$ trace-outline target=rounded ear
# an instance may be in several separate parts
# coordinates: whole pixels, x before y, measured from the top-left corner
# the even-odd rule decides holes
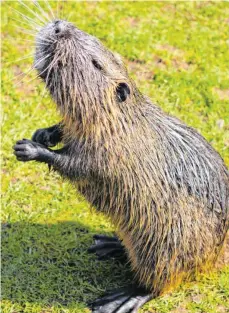
[[[118,63],[120,65],[124,64],[123,63],[122,57],[117,53],[115,52],[113,52],[113,54],[115,58],[115,59]]]
[[[130,93],[130,89],[128,85],[125,83],[119,83],[117,87],[116,88],[117,95],[119,103],[120,102],[124,102],[127,98]]]

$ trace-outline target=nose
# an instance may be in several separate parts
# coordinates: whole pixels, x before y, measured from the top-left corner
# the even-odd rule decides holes
[[[54,20],[52,26],[53,24],[54,33],[56,34],[58,38],[64,38],[66,39],[70,37],[71,35],[71,24],[64,20]]]
[[[55,20],[53,23],[55,34],[60,34],[65,35],[66,31],[67,33],[68,27],[68,23],[66,21],[62,20]]]
[[[60,33],[61,29],[60,25],[61,21],[59,20],[55,20],[53,24],[54,24],[55,33],[57,34]]]

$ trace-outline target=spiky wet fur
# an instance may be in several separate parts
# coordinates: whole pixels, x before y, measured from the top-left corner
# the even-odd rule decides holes
[[[67,149],[65,153],[71,158],[58,157],[62,167],[56,168],[61,174],[77,184],[80,191],[93,206],[110,217],[114,223],[128,253],[131,265],[139,282],[150,290],[154,295],[158,295],[185,279],[192,277],[205,267],[214,263],[223,243],[228,227],[229,191],[229,174],[220,156],[205,140],[200,134],[177,119],[168,115],[140,93],[128,75],[124,65],[118,57],[109,51],[95,38],[77,29],[69,23],[65,22],[65,30],[62,37],[54,36],[51,25],[46,26],[39,34],[39,41],[43,40],[47,50],[38,43],[36,59],[43,58],[50,53],[44,64],[38,69],[59,109],[63,116],[64,136]],[[117,96],[117,88],[120,82],[124,82],[130,87],[130,95],[122,103]],[[93,59],[101,65],[100,70],[94,66]]]

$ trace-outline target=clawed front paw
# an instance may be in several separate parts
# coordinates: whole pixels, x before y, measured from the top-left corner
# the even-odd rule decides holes
[[[17,141],[13,148],[14,149],[14,153],[16,156],[17,160],[24,162],[25,162],[38,159],[39,155],[41,149],[45,148],[45,147],[38,143],[27,139],[25,139]]]
[[[44,129],[40,129],[36,130],[32,137],[32,141],[39,143],[47,147],[52,147],[56,145],[55,139],[54,141],[53,138],[53,134],[52,132],[47,129],[49,128],[42,128]]]

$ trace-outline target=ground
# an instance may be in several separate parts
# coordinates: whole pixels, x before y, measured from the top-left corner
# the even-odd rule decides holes
[[[105,289],[122,285],[130,278],[128,265],[124,266],[113,261],[100,262],[86,251],[92,242],[92,235],[98,233],[108,234],[114,231],[107,218],[97,214],[70,185],[42,164],[17,162],[12,152],[12,147],[16,140],[30,137],[36,129],[54,124],[60,119],[53,103],[34,71],[29,71],[34,58],[26,56],[33,52],[34,38],[30,31],[33,21],[29,26],[20,14],[24,14],[39,23],[46,18],[32,2],[25,2],[29,9],[18,2],[4,1],[2,5],[2,55],[3,59],[2,78],[3,127],[2,136],[2,194],[2,300],[1,305],[3,313],[72,313],[89,312],[86,303],[103,293]],[[228,14],[229,4],[225,2],[77,2],[56,2],[49,2],[55,13],[71,20],[80,28],[100,38],[106,46],[122,55],[132,76],[142,92],[148,95],[166,111],[176,116],[197,129],[212,144],[229,166],[229,101],[228,68],[229,63],[228,44]],[[141,312],[168,313],[222,313],[229,312],[229,269],[227,248],[224,258],[216,272],[202,276],[196,281],[181,287],[173,292],[152,301],[143,308]],[[40,4],[50,16],[51,14],[47,1]],[[32,11],[36,12],[36,19]],[[28,72],[24,79],[24,72]]]

